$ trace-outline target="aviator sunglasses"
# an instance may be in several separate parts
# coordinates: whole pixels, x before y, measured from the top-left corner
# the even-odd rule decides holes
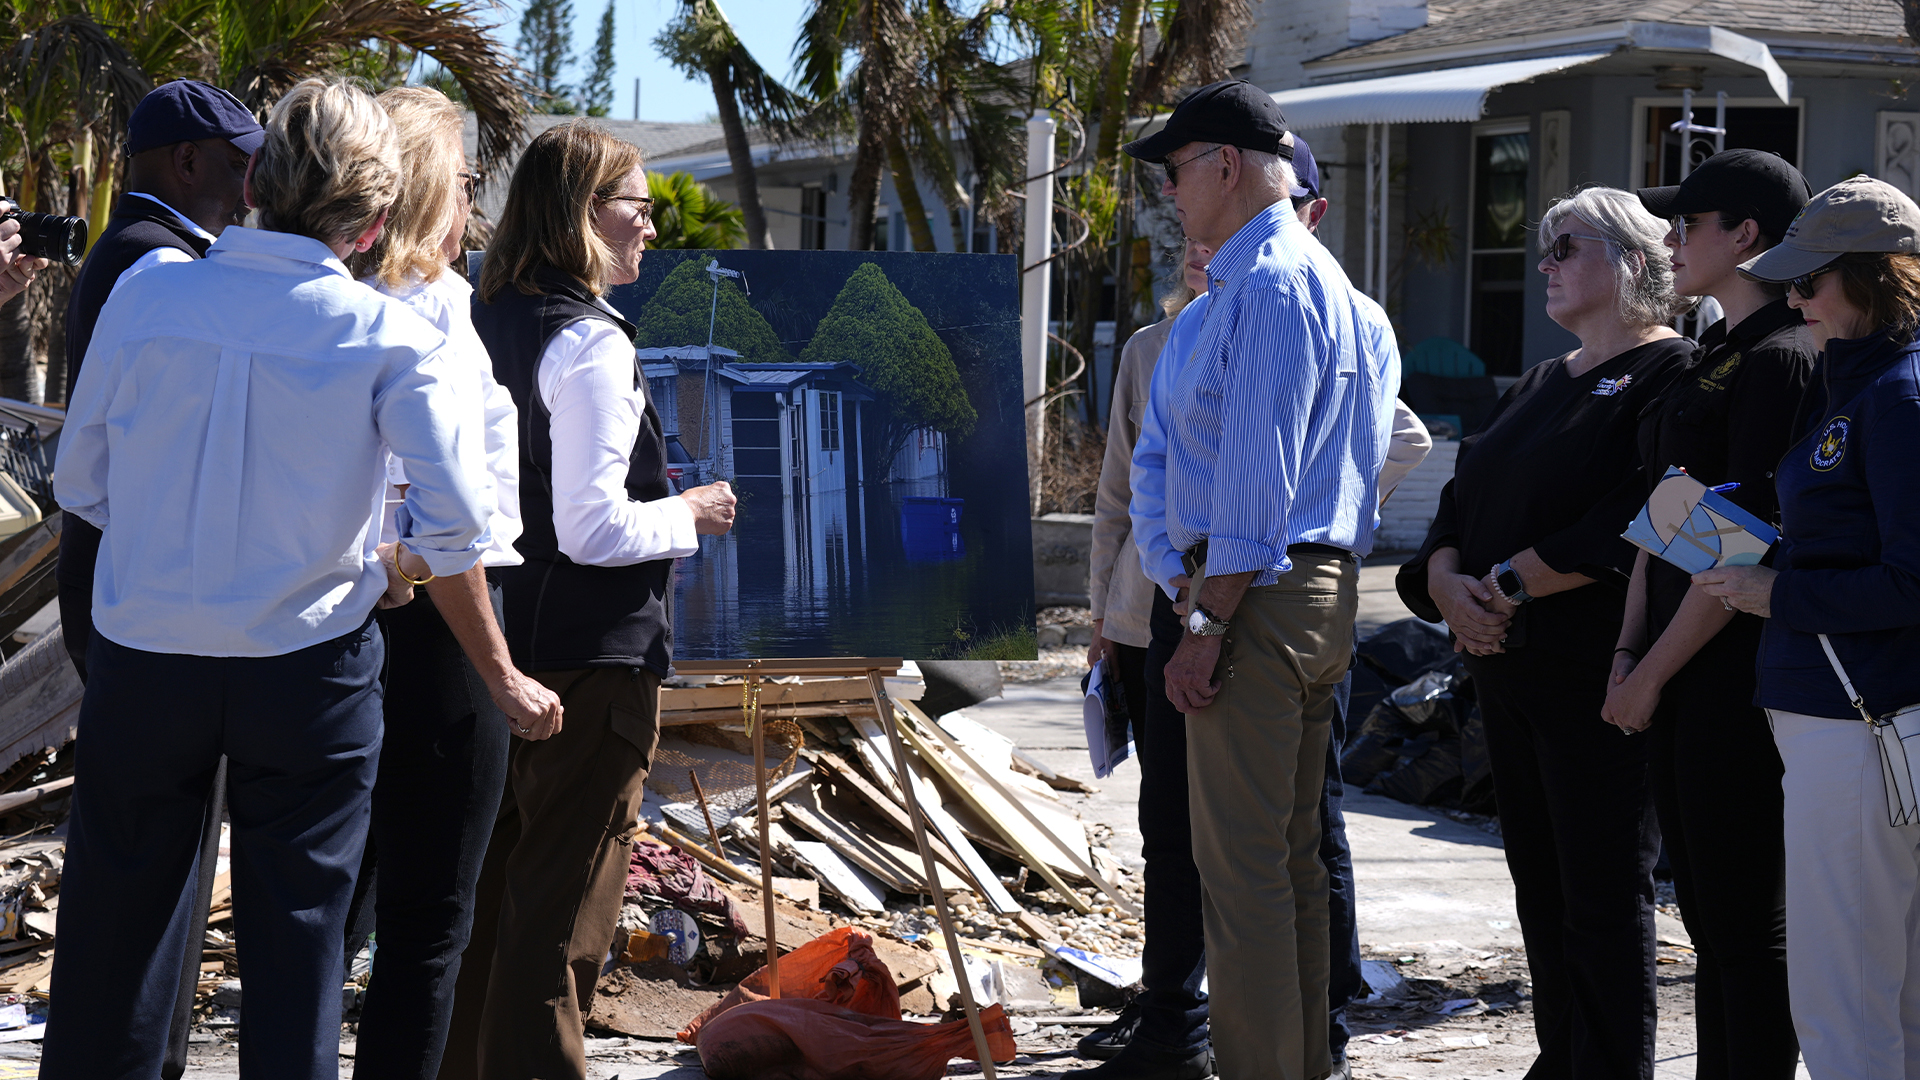
[[[1224,148],[1225,143],[1177,162],[1168,161],[1164,166],[1166,181],[1169,185],[1178,187],[1177,174],[1179,169],[1188,164],[1215,153]]]

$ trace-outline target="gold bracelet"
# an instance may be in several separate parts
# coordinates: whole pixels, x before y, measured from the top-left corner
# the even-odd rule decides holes
[[[423,586],[437,577],[430,570],[425,578],[417,580],[409,578],[400,564],[401,545],[396,541],[393,550],[393,564],[396,574],[405,582],[414,587]]]

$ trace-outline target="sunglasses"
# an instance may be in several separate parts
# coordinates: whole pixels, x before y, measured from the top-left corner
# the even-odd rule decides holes
[[[463,170],[456,174],[461,183],[465,197],[470,204],[475,201],[479,184],[484,178],[484,173],[477,171],[467,171]]]
[[[1219,151],[1224,148],[1224,144],[1194,155],[1179,162],[1169,162],[1164,165],[1167,184],[1177,187],[1177,178],[1178,170],[1184,166]]]
[[[1827,273],[1836,269],[1832,264],[1815,270],[1807,274],[1796,277],[1790,280],[1789,285],[1803,300],[1810,300],[1814,299],[1816,289],[1815,278]]]
[[[650,223],[653,219],[653,212],[655,200],[649,196],[637,196],[615,195],[604,197],[603,201],[609,202],[618,201],[624,201],[636,203],[639,208],[640,221],[644,224]]]
[[[1670,220],[1671,229],[1676,235],[1679,245],[1685,246],[1687,242],[1687,232],[1689,227],[1697,227],[1705,222],[1701,220],[1689,220],[1689,215],[1674,215]],[[1718,218],[1720,224],[1737,224],[1741,219]],[[1703,215],[1691,215],[1697,219]]]
[[[1547,254],[1557,263],[1566,262],[1574,252],[1572,240],[1577,239],[1590,240],[1607,244],[1618,243],[1610,238],[1580,234],[1562,233],[1557,235],[1547,250]]]

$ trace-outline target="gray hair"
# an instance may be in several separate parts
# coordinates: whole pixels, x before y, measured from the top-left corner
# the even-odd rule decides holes
[[[1260,174],[1265,182],[1279,190],[1285,196],[1290,196],[1295,185],[1295,174],[1289,161],[1276,154],[1242,148],[1238,148],[1243,161],[1249,169]]]
[[[1615,271],[1618,312],[1624,322],[1642,328],[1666,323],[1693,305],[1694,299],[1675,295],[1670,257],[1662,241],[1670,226],[1649,213],[1633,193],[1616,188],[1594,185],[1577,190],[1552,205],[1544,215],[1537,232],[1540,251],[1545,254],[1570,216],[1578,218],[1607,240]]]

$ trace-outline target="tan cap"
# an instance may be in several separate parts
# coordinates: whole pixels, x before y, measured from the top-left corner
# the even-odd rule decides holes
[[[1816,194],[1790,225],[1781,243],[1740,266],[1740,272],[1753,279],[1771,282],[1785,282],[1813,272],[1848,252],[1920,253],[1920,205],[1888,183],[1865,176],[1854,176]]]

